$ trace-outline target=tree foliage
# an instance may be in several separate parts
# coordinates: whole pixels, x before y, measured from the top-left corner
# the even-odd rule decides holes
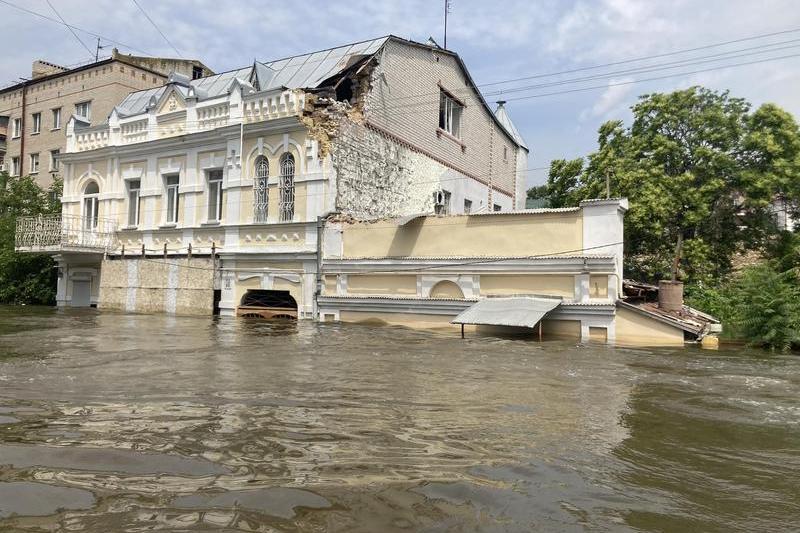
[[[20,177],[11,177],[3,172],[0,176],[0,302],[19,304],[53,304],[55,299],[56,274],[52,258],[39,254],[23,254],[14,252],[14,243],[16,220],[17,216],[26,216],[56,213],[60,211],[61,182],[57,180],[49,190],[42,190],[30,176]]]
[[[602,124],[598,133],[598,149],[586,159],[552,161],[548,181],[548,194],[552,206],[576,205],[580,200],[605,196],[607,179],[612,196],[623,196],[629,198],[630,210],[626,216],[626,269],[632,276],[653,281],[673,274],[691,282],[708,281],[728,274],[731,270],[731,259],[738,251],[765,250],[778,231],[770,212],[770,201],[779,195],[794,201],[800,199],[800,131],[792,115],[769,103],[751,113],[749,103],[726,93],[695,87],[666,94],[643,95],[632,108],[633,120],[628,128],[619,119]]]

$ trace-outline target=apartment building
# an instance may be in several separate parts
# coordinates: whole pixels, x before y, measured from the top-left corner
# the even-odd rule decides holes
[[[114,106],[131,92],[163,85],[171,71],[178,71],[198,78],[213,73],[198,60],[150,58],[120,54],[115,48],[111,57],[72,68],[67,68],[41,60],[34,61],[30,78],[0,90],[0,137],[6,137],[0,140],[0,165],[11,175],[33,175],[39,184],[46,187],[60,171],[59,156],[66,150],[66,124],[73,115],[87,125],[105,122]]]

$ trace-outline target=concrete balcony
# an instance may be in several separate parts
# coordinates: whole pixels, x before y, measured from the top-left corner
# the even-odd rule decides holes
[[[16,222],[15,243],[15,250],[19,252],[46,253],[82,252],[91,253],[103,253],[112,249],[116,242],[116,223],[111,219],[81,217],[72,215],[55,214],[38,216],[18,217]]]

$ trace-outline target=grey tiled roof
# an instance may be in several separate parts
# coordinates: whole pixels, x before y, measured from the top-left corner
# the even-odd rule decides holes
[[[382,37],[374,39],[301,55],[265,62],[256,62],[251,66],[193,80],[189,82],[198,98],[202,100],[218,97],[226,93],[234,79],[246,84],[252,84],[259,92],[280,89],[314,88],[324,81],[352,65],[359,60],[377,52],[390,37]],[[158,101],[167,89],[166,85],[161,87],[130,93],[117,107],[117,112],[124,117],[145,112],[153,95]],[[185,98],[188,94],[188,87],[176,82],[175,86]]]

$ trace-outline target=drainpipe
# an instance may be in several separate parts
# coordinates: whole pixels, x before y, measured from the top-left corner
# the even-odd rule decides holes
[[[314,294],[315,312],[315,320],[319,323],[319,308],[317,300],[320,295],[323,281],[322,276],[322,270],[323,258],[322,254],[323,234],[326,219],[332,214],[337,211],[330,210],[317,217],[316,226],[317,233],[316,238],[316,250],[317,268],[315,290]]]
[[[20,132],[20,176],[24,176],[24,163],[25,159],[24,155],[25,145],[25,139],[26,131],[25,133],[26,101],[26,89],[28,80],[23,80],[22,85],[22,104],[21,102],[22,110]]]

